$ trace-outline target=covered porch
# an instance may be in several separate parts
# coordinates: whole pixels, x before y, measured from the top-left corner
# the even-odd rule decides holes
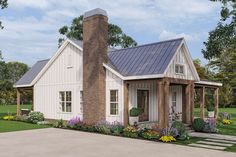
[[[34,103],[33,98],[34,96],[33,91],[33,87],[18,87],[16,88],[17,94],[17,116],[24,114],[27,114],[29,111],[22,109],[21,110],[22,99],[23,93],[32,93],[32,109],[30,110],[34,110]]]
[[[173,120],[177,120],[181,121],[186,124],[191,125],[194,119],[194,108],[195,88],[199,88],[203,89],[211,87],[215,89],[215,93],[214,98],[216,114],[218,111],[218,86],[210,86],[205,81],[205,84],[195,83],[194,81],[182,79],[170,78],[159,78],[161,79],[130,80],[124,82],[124,124],[127,125],[129,124],[129,111],[132,107],[136,107],[140,108],[142,112],[138,119],[139,119],[138,123],[148,123],[152,122],[157,123],[158,127],[162,128],[166,127],[171,124]],[[202,101],[201,110],[201,118],[204,118],[204,101]]]
[[[174,114],[178,115],[178,118],[182,121],[187,124],[191,124],[194,118],[194,82],[189,80],[168,78],[162,78],[158,79],[136,80],[125,81],[124,84],[124,124],[127,125],[129,124],[129,110],[133,107],[142,107],[141,111],[146,110],[139,118],[142,122],[150,122],[154,121],[157,122],[159,127],[162,128],[168,126],[172,119]],[[147,100],[146,98],[147,107],[141,105],[146,101],[139,97],[146,94]],[[174,93],[173,89],[177,89]]]

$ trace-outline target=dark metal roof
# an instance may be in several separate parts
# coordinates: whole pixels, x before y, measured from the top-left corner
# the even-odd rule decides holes
[[[108,65],[109,66],[124,76],[148,75],[159,74],[163,74],[165,70],[170,62],[181,43],[183,38],[176,39],[165,41],[149,44],[133,47],[132,48],[118,49],[108,48]],[[48,63],[49,59],[45,60],[42,60],[33,65],[31,69],[23,75],[21,79],[15,83],[15,86],[30,85],[32,82],[47,63]],[[82,48],[83,48],[83,42],[78,40],[70,39],[73,42]]]
[[[108,66],[111,66],[111,68],[116,68],[113,70],[117,70],[121,75],[126,76],[147,75],[159,74],[163,74],[174,55],[181,43],[183,39],[184,38],[179,38],[177,39],[169,40],[140,46],[112,51],[108,53]]]
[[[38,74],[43,68],[47,63],[49,60],[48,58],[47,60],[43,60],[39,61],[35,64],[22,76],[20,80],[18,80],[15,84],[15,86],[26,85],[30,85],[31,83]]]

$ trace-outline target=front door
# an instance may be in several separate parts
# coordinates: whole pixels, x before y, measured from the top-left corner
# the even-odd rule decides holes
[[[137,106],[141,111],[141,113],[139,117],[139,122],[148,121],[149,121],[149,90],[137,90]]]

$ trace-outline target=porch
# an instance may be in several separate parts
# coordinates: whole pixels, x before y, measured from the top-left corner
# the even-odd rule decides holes
[[[129,124],[129,110],[133,107],[138,107],[143,111],[139,117],[139,123],[147,123],[154,122],[158,123],[158,127],[163,128],[169,125],[173,119],[177,119],[181,121],[186,124],[191,125],[194,119],[194,108],[195,88],[203,88],[201,89],[209,88],[209,84],[196,84],[194,81],[181,79],[169,78],[164,78],[160,79],[134,80],[124,82],[124,124],[127,125]],[[210,87],[216,90],[214,98],[216,114],[218,109],[218,86],[212,85]],[[204,102],[203,100],[201,111],[204,112]],[[201,113],[201,118],[204,118],[204,114]]]

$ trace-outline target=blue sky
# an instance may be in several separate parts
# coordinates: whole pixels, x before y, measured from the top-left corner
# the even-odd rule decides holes
[[[107,11],[109,18],[109,22],[119,25],[125,33],[131,36],[137,41],[139,45],[179,37],[185,37],[191,54],[193,58],[200,58],[205,63],[201,51],[203,47],[203,42],[207,40],[208,32],[214,29],[220,18],[219,12],[222,5],[206,0],[122,0],[113,1],[109,0],[59,0],[9,0],[9,8],[0,11],[0,20],[2,21],[5,28],[0,31],[0,48],[6,61],[18,61],[26,63],[30,66],[34,64],[37,60],[50,58],[56,51],[58,47],[58,38],[60,37],[58,30],[61,26],[70,24],[73,18],[82,14],[86,11],[99,7]]]

